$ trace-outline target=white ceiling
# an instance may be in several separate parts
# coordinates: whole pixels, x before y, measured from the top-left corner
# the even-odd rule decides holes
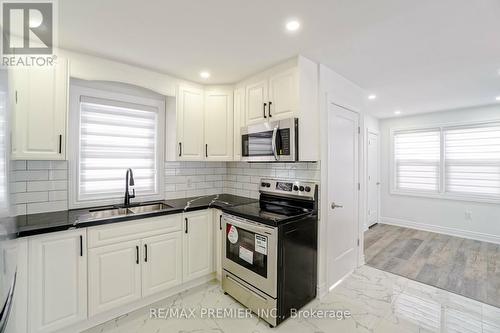
[[[59,2],[60,14],[59,38],[61,47],[113,59],[199,82],[213,84],[234,83],[262,69],[298,54],[302,54],[326,65],[378,97],[369,103],[371,112],[378,117],[392,116],[394,110],[401,109],[402,115],[475,105],[493,104],[500,91],[500,0],[494,0],[283,0],[184,0],[180,1],[152,0],[64,0]],[[293,35],[284,31],[286,19],[297,17],[302,24],[301,30]],[[213,76],[207,81],[200,80],[200,70],[209,70]]]

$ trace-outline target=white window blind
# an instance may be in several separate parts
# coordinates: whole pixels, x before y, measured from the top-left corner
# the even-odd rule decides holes
[[[134,173],[135,185],[136,192],[142,196],[158,194],[157,145],[159,109],[155,107],[84,96],[80,96],[80,127],[77,196],[78,201],[119,198],[123,197],[125,189],[125,176],[127,168],[132,168]]]
[[[440,186],[440,132],[438,128],[434,130],[408,131],[394,132],[394,146],[395,184],[396,190],[409,191],[439,192]]]
[[[445,188],[447,193],[462,195],[479,196],[500,198],[500,124],[486,124],[484,125],[469,127],[445,128],[443,131],[445,146]]]

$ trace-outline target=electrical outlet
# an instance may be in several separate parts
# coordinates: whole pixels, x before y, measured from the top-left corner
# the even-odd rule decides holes
[[[471,221],[472,219],[472,212],[469,210],[465,210],[465,218],[467,221]]]

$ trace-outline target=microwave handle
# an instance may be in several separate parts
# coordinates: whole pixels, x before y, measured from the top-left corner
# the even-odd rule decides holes
[[[272,140],[272,152],[276,161],[278,161],[278,157],[276,144],[277,136],[278,126],[276,126],[273,131]]]

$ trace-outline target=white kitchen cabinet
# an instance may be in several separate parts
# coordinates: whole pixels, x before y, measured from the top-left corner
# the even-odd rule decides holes
[[[234,160],[238,162],[241,158],[242,143],[241,136],[241,129],[245,124],[246,120],[245,109],[245,89],[240,87],[240,88],[235,89],[234,94],[234,127],[233,131],[234,135]]]
[[[142,296],[145,297],[168,289],[182,283],[182,233],[180,231],[176,232],[142,239],[143,256],[142,257]]]
[[[246,88],[246,101],[245,105],[246,113],[246,125],[261,123],[267,120],[268,88],[268,80],[266,79],[247,85]]]
[[[214,236],[215,234],[214,241],[214,261],[216,276],[217,280],[221,281],[222,277],[222,257],[223,255],[222,250],[223,246],[222,242],[225,236],[223,229],[222,218],[222,214],[223,214],[221,210],[215,209],[214,212]]]
[[[51,332],[87,319],[87,264],[86,229],[54,233],[30,238],[29,243],[29,296],[30,332]]]
[[[180,86],[177,99],[177,131],[178,153],[178,160],[187,160],[200,161],[205,159],[204,132],[204,90],[186,86]]]
[[[202,210],[200,211],[191,212],[183,214],[184,220],[183,247],[183,281],[186,282],[203,276],[213,272],[213,231],[212,216],[213,212],[210,210]]]
[[[66,160],[66,136],[68,105],[68,61],[60,56],[55,67],[42,67],[18,68],[9,70],[9,84],[11,107],[13,111],[12,144],[12,158],[26,160]]]
[[[228,89],[212,89],[205,92],[204,113],[205,154],[206,160],[211,161],[227,161],[232,160],[233,152],[233,91]]]
[[[238,87],[245,86],[245,126],[290,118],[298,118],[299,136],[298,140],[299,148],[299,161],[318,161],[320,155],[319,132],[319,69],[318,64],[302,56],[298,56],[255,75],[237,84]]]
[[[89,273],[88,277],[89,289],[89,317],[132,302],[141,298],[141,267],[140,252],[141,240],[134,240],[111,245],[89,249],[88,256]]]
[[[297,101],[298,94],[297,83],[297,68],[292,68],[272,76],[269,79],[269,84],[268,119],[271,120],[276,120],[294,117],[297,113],[298,106]]]

